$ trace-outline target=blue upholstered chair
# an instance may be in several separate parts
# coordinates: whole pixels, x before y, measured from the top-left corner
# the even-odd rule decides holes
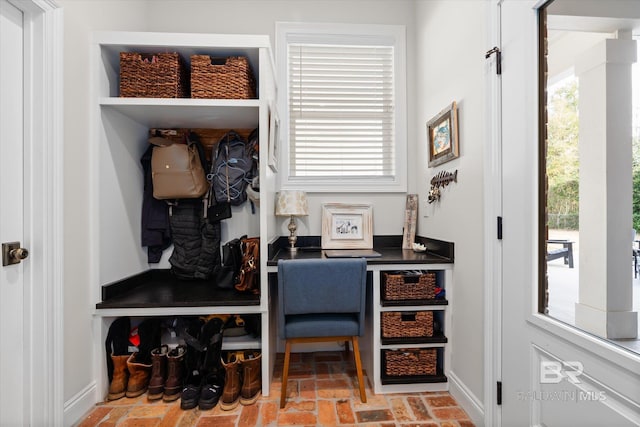
[[[280,406],[285,407],[291,344],[298,343],[341,341],[352,344],[362,403],[366,402],[366,398],[358,340],[358,336],[362,336],[364,331],[366,272],[366,260],[363,258],[341,259],[279,260],[278,267],[279,332],[281,338],[286,340]]]

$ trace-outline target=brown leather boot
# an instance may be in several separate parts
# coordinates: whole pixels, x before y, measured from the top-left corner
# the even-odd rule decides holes
[[[152,365],[148,364],[140,363],[136,358],[140,353],[133,353],[127,361],[127,366],[129,373],[129,377],[126,394],[127,397],[137,397],[144,393],[147,389],[150,377]]]
[[[110,400],[116,400],[124,397],[128,382],[129,374],[127,367],[127,361],[130,356],[126,355],[117,356],[111,355],[111,359],[113,362],[114,367],[112,380],[110,384],[107,399]]]
[[[243,373],[242,378],[242,386],[240,394],[240,403],[243,405],[249,405],[254,403],[261,396],[261,353],[257,351],[247,351],[244,355],[244,359],[242,362],[242,369]]]
[[[151,355],[152,367],[148,390],[148,400],[157,400],[162,398],[164,390],[167,372],[167,361],[168,345],[162,345],[162,346],[151,351]]]
[[[237,407],[239,403],[241,387],[241,362],[242,352],[230,352],[228,355],[228,364],[221,360],[221,364],[225,370],[225,381],[222,396],[219,402],[220,408],[223,410],[231,410]]]
[[[186,352],[186,345],[180,345],[168,352],[167,359],[167,377],[164,388],[163,401],[168,402],[174,401],[180,398],[184,377],[184,359]]]

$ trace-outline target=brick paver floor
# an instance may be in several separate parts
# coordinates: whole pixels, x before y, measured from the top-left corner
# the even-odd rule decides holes
[[[384,427],[393,426],[470,427],[473,423],[448,392],[432,392],[374,395],[367,380],[367,403],[363,404],[360,399],[355,372],[351,360],[345,360],[344,352],[292,353],[287,393],[288,399],[284,409],[279,409],[283,356],[278,354],[269,397],[262,396],[254,405],[240,406],[230,411],[223,411],[217,406],[210,410],[181,410],[179,400],[168,404],[161,401],[148,401],[145,395],[135,398],[123,398],[117,401],[98,403],[78,427],[106,426],[121,427],[161,427],[212,426],[221,427],[278,426],[296,425],[317,426],[359,425]]]

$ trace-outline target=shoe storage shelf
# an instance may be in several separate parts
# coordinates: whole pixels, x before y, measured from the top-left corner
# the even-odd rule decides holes
[[[373,266],[372,307],[370,331],[372,342],[366,347],[371,349],[372,353],[367,359],[374,365],[366,368],[368,372],[374,372],[372,376],[375,393],[386,393],[448,390],[447,373],[450,366],[451,349],[446,335],[450,328],[451,322],[452,264],[400,264]],[[406,280],[407,283],[390,284],[392,279]],[[407,294],[403,294],[407,288],[412,289]],[[430,287],[428,295],[423,292]],[[441,291],[436,297],[435,291]]]
[[[148,145],[148,134],[150,128],[248,129],[260,128],[259,141],[262,153],[268,153],[270,109],[275,107],[275,92],[274,65],[268,36],[119,32],[95,32],[91,44],[91,81],[92,87],[90,153],[90,216],[92,243],[89,253],[91,268],[91,295],[96,307],[94,313],[94,348],[96,372],[96,400],[101,400],[106,396],[108,385],[105,361],[105,340],[110,324],[119,317],[128,316],[135,320],[153,316],[200,316],[215,314],[256,314],[260,316],[261,337],[236,337],[225,339],[223,345],[226,350],[259,349],[262,353],[262,393],[268,396],[275,352],[275,346],[270,331],[273,327],[266,273],[267,243],[275,238],[275,217],[267,214],[273,212],[275,175],[267,165],[267,156],[261,156],[259,166],[260,202],[252,210],[249,202],[232,209],[232,217],[222,222],[222,244],[241,235],[259,236],[262,244],[260,249],[261,295],[241,295],[232,290],[221,290],[211,283],[172,280],[169,274],[171,247],[165,250],[159,264],[148,264],[147,248],[141,246],[141,214],[143,195],[143,173],[140,160]],[[256,98],[246,99],[141,98],[120,97],[120,52],[135,52],[145,54],[176,52],[181,56],[189,71],[191,55],[207,55],[218,58],[236,56],[247,58],[256,81]]]

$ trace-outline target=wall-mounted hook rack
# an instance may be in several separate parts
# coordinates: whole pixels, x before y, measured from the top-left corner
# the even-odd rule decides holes
[[[439,200],[441,196],[440,188],[447,186],[451,182],[457,182],[457,175],[458,171],[456,169],[454,172],[442,171],[438,173],[432,178],[430,182],[431,186],[428,196],[428,203],[432,203]]]

